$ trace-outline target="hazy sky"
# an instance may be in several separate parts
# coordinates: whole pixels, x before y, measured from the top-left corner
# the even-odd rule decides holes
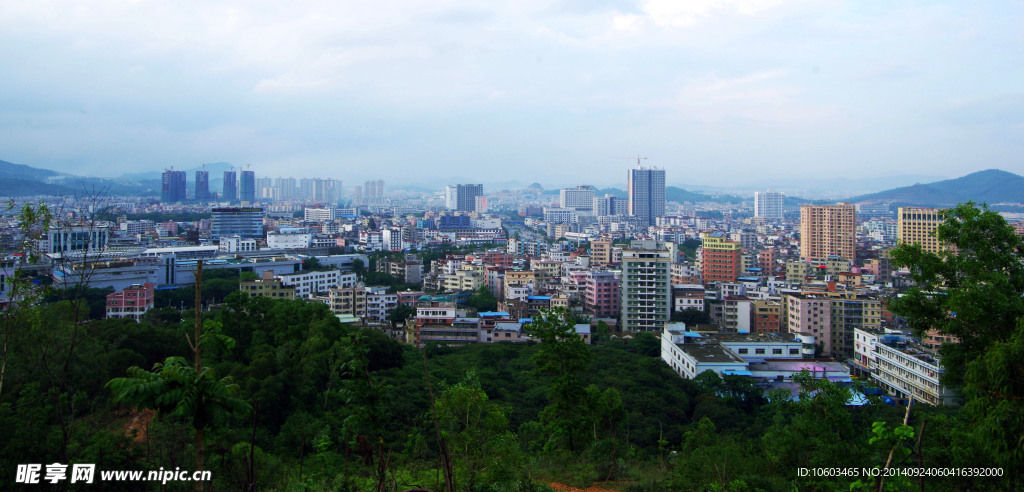
[[[631,156],[646,155],[645,164],[666,168],[668,183],[722,184],[777,176],[926,174],[954,177],[990,167],[1024,174],[1024,2],[927,2],[723,0],[407,1],[57,1],[7,1],[0,10],[0,159],[59,171],[105,176],[222,161],[250,164],[262,176],[331,176],[351,182],[380,177],[395,183],[459,176],[474,181],[512,180],[624,186]]]

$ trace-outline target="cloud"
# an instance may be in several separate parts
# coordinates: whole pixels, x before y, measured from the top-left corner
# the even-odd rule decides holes
[[[148,162],[240,160],[268,172],[280,168],[325,169],[355,159],[362,164],[345,172],[388,166],[400,175],[420,164],[471,175],[485,156],[500,169],[542,175],[556,172],[546,159],[557,155],[568,176],[611,155],[640,151],[663,160],[691,158],[709,164],[774,159],[780,170],[812,168],[833,151],[845,159],[872,162],[881,154],[901,157],[910,167],[972,161],[969,149],[986,147],[987,167],[1019,161],[1019,146],[1008,143],[1019,134],[1024,69],[1019,62],[1024,5],[992,7],[972,4],[882,4],[850,1],[664,0],[522,0],[510,3],[475,0],[384,0],[369,2],[218,0],[196,3],[146,1],[98,2],[56,1],[10,3],[0,10],[0,44],[18,49],[0,51],[0,93],[10,117],[0,118],[0,143],[23,163],[138,167]],[[936,147],[961,131],[955,147],[922,163],[911,150]]]
[[[643,3],[642,9],[654,23],[661,26],[684,27],[694,26],[702,20],[715,16],[739,14],[744,15],[755,15],[778,6],[782,3],[781,0],[688,0],[684,1],[674,0],[649,0]]]

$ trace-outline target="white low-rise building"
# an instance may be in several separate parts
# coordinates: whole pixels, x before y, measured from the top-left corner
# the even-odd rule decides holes
[[[719,374],[740,373],[747,370],[747,362],[718,343],[705,343],[701,341],[702,335],[698,333],[685,331],[685,324],[676,329],[668,327],[681,324],[668,324],[662,333],[661,344],[661,357],[676,372],[686,379],[692,379],[702,372],[710,370]]]
[[[871,330],[854,329],[855,348],[855,362],[869,370],[872,379],[890,395],[908,398],[933,405],[944,405],[957,404],[958,400],[955,394],[941,383],[941,377],[944,371],[941,365],[941,360],[934,350],[919,344],[912,338],[898,334],[885,334]]]
[[[268,234],[267,239],[267,245],[268,249],[276,250],[299,249],[305,249],[310,247],[312,240],[312,233],[288,233],[286,234]]]
[[[250,238],[243,238],[239,236],[230,236],[226,237],[221,237],[219,241],[219,251],[232,253],[245,252],[253,252],[257,251],[257,240]]]
[[[792,380],[793,376],[805,370],[816,378],[824,378],[834,381],[849,381],[850,371],[840,362],[813,359],[814,347],[813,337],[783,333],[779,334],[766,334],[702,333],[687,331],[685,323],[667,323],[661,338],[661,357],[676,372],[685,378],[693,378],[707,370],[723,375],[742,375],[765,381],[781,382]]]
[[[282,284],[295,287],[295,296],[298,298],[306,298],[318,293],[327,293],[330,289],[338,287],[352,287],[357,281],[357,277],[355,273],[343,273],[338,270],[328,270],[324,271],[309,271],[279,275],[275,277],[281,279]]]
[[[398,303],[398,295],[393,293],[389,294],[386,287],[373,287],[366,287],[365,321],[375,324],[383,324],[388,323],[388,317],[391,311],[397,307]]]

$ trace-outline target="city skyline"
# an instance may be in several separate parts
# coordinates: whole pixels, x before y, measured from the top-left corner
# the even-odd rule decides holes
[[[1,159],[69,173],[116,176],[137,169],[205,162],[253,162],[256,175],[326,175],[345,168],[343,179],[355,183],[384,174],[413,180],[411,169],[438,168],[448,180],[473,179],[480,169],[516,169],[516,181],[570,183],[582,167],[612,183],[638,152],[685,183],[714,185],[786,175],[815,176],[826,165],[835,176],[889,173],[952,177],[991,167],[1024,174],[1022,122],[1024,118],[1024,69],[1014,58],[1022,44],[1023,5],[927,4],[885,6],[846,2],[671,2],[651,0],[595,4],[524,2],[481,5],[454,1],[409,6],[404,4],[342,5],[313,2],[290,5],[214,2],[197,7],[151,4],[82,5],[75,3],[22,4],[0,13],[0,40],[17,48],[0,55],[6,71],[0,87],[8,97],[0,123]]]

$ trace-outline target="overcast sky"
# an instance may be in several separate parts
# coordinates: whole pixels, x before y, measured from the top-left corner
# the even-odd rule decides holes
[[[262,176],[331,176],[352,183],[379,177],[394,183],[460,177],[475,181],[511,180],[624,186],[626,171],[641,154],[645,165],[666,168],[668,182],[721,185],[781,176],[921,174],[954,177],[990,167],[1024,173],[1024,2],[924,2],[727,0],[401,1],[32,1],[7,1],[0,10],[0,159],[59,171],[104,176],[221,161],[250,164]]]

